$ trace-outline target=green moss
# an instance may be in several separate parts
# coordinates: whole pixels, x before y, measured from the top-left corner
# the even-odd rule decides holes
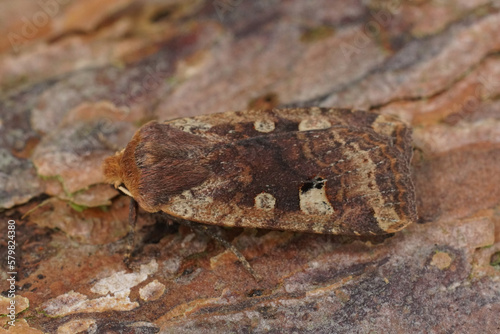
[[[68,202],[69,206],[74,209],[74,210],[78,212],[82,212],[86,209],[88,208],[88,207],[81,205],[76,204],[72,202]]]
[[[37,176],[46,181],[49,180],[56,180],[60,183],[62,187],[64,192],[69,196],[71,196],[71,195],[66,188],[64,182],[63,178],[59,175],[50,176],[44,175],[37,173]]]
[[[329,37],[333,35],[335,31],[332,27],[324,25],[320,25],[322,26],[319,26],[308,29],[302,33],[300,40],[305,43],[317,42],[318,41]]]
[[[490,265],[497,268],[498,269],[500,269],[500,251],[499,251],[495,253],[491,256],[490,263]]]

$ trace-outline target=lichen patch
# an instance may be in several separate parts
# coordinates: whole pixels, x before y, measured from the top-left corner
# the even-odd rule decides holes
[[[148,264],[142,265],[139,272],[132,273],[128,273],[121,271],[100,280],[91,288],[91,292],[106,296],[93,299],[89,299],[87,295],[72,291],[49,300],[42,305],[45,312],[52,316],[63,316],[76,313],[89,313],[111,311],[128,311],[137,308],[139,304],[130,300],[129,296],[132,288],[144,281],[150,275],[154,273],[158,270],[158,265],[154,259]]]
[[[139,290],[139,292],[140,298],[146,301],[150,301],[155,300],[161,297],[165,291],[165,285],[161,283],[157,280],[154,280]]]
[[[140,271],[132,273],[127,273],[123,271],[118,272],[108,277],[102,279],[97,282],[91,289],[92,292],[97,294],[104,295],[108,293],[112,293],[114,294],[121,291],[128,290],[146,280],[148,275],[152,274],[158,270],[158,265],[154,259],[150,263],[145,265],[141,265]]]

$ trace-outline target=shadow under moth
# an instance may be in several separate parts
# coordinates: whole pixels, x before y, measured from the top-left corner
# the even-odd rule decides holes
[[[160,123],[153,121],[146,124],[138,130],[126,148],[105,160],[104,169],[106,181],[121,189],[137,201],[141,208],[149,212],[162,212],[173,219],[212,225],[245,227],[329,234],[368,236],[397,232],[417,219],[414,187],[411,180],[410,161],[412,156],[411,129],[396,117],[358,110],[313,107],[229,112],[176,119]]]

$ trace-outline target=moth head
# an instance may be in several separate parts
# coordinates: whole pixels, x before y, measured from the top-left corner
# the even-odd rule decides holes
[[[118,152],[114,155],[106,158],[103,164],[103,169],[106,182],[112,184],[117,189],[123,182],[123,172],[121,164],[121,160],[123,156],[123,150]]]

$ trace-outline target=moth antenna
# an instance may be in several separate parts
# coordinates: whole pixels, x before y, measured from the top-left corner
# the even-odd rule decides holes
[[[256,272],[254,270],[243,254],[233,245],[213,231],[210,227],[205,225],[190,221],[176,218],[175,221],[192,229],[193,230],[198,231],[207,235],[215,240],[221,244],[227,249],[231,251],[238,259],[248,272],[253,276],[256,281],[261,281],[262,277]],[[162,212],[160,213],[170,219],[171,217]]]
[[[132,198],[133,200],[133,197],[131,193],[124,187],[122,186],[120,186],[116,189],[118,189],[128,196]]]

